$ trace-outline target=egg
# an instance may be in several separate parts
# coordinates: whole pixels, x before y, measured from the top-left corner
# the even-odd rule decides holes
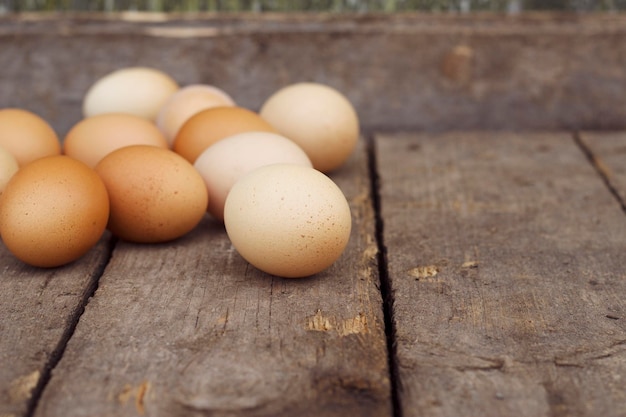
[[[145,67],[129,67],[116,70],[97,80],[86,92],[83,102],[83,117],[88,117],[104,113],[119,112],[133,114],[154,121],[159,111],[164,104],[179,88],[177,82],[167,74],[157,69]]]
[[[240,133],[258,131],[277,133],[275,129],[255,112],[241,107],[233,106],[223,106],[207,109],[195,114],[184,123],[176,136],[173,146],[173,150],[194,164],[197,157],[207,148],[219,140]]]
[[[227,93],[216,87],[210,85],[194,84],[182,88],[170,97],[160,110],[156,120],[156,124],[166,138],[170,146],[173,144],[176,135],[182,125],[192,116],[202,110],[215,107],[224,106],[234,106],[235,102]]]
[[[4,147],[0,146],[0,196],[7,184],[14,174],[18,171],[19,167],[17,161],[13,155],[8,151]]]
[[[79,258],[90,250],[100,239],[105,229],[109,213],[109,201],[105,186],[95,171],[83,163],[67,156],[58,155],[41,158],[24,166],[13,176],[0,196],[0,234],[6,246],[17,258],[30,265],[41,267],[55,267],[69,263]]]
[[[41,117],[34,113],[27,110],[15,108],[0,109],[0,145],[12,154],[15,158],[20,166],[25,165],[39,158],[47,156],[58,155],[61,153],[61,146],[58,136],[53,128]]]
[[[168,149],[145,145],[133,145],[118,149],[105,156],[98,164],[95,169],[102,179],[108,191],[110,200],[110,216],[107,228],[114,234],[124,240],[142,243],[152,243],[169,241],[182,236],[192,230],[200,221],[206,212],[208,201],[208,194],[203,179],[190,163],[179,155]]]
[[[329,177],[315,169],[296,164],[271,164],[251,171],[234,184],[226,199],[224,211],[224,222],[227,234],[238,253],[253,266],[269,274],[289,278],[305,277],[318,273],[328,268],[340,257],[348,243],[351,229],[351,215],[348,203],[341,190]]]
[[[208,210],[211,215],[219,220],[223,220],[224,204],[228,193],[233,185],[240,177],[256,168],[266,165],[277,163],[291,163],[311,167],[313,167],[307,155],[300,147],[290,140],[274,133],[264,132],[245,132],[222,139],[206,149],[195,161],[194,166],[204,179],[210,198]]]
[[[150,145],[168,149],[168,143],[159,129],[151,122],[141,117],[123,113],[107,113],[89,117],[81,120],[70,129],[63,141],[63,152],[67,155],[79,160],[93,168],[105,156],[111,152],[122,147],[133,145]]]
[[[275,127],[280,134],[292,140],[302,147],[312,161],[314,168],[324,172],[330,172],[340,167],[348,158],[355,148],[359,135],[359,123],[357,114],[353,106],[343,94],[328,86],[316,83],[297,83],[280,89],[268,98],[263,104],[259,113],[262,117]]]

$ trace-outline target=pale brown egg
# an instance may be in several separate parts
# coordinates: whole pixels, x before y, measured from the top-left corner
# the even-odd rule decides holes
[[[14,174],[18,171],[19,167],[17,161],[13,155],[8,151],[1,146],[0,147],[0,196],[7,184]]]
[[[200,111],[214,107],[227,106],[234,106],[235,102],[227,93],[216,87],[210,85],[198,84],[192,84],[184,87],[172,95],[162,107],[156,119],[156,124],[166,138],[170,146],[173,144],[176,135],[183,124],[192,116]]]
[[[319,171],[306,166],[291,164],[273,164],[260,167],[248,173],[235,183],[227,197],[224,210],[224,220],[227,233],[237,252],[251,264],[264,272],[281,277],[292,278],[304,277],[318,273],[331,266],[342,254],[349,240],[351,229],[351,214],[349,204],[339,187],[328,177]]]
[[[168,149],[168,144],[165,138],[155,124],[142,117],[121,113],[106,113],[83,119],[71,128],[65,137],[63,144],[63,153],[81,161],[94,168],[102,158],[114,150],[131,145],[150,145]]]
[[[58,136],[52,127],[40,116],[27,110],[14,108],[0,109],[0,145],[10,152],[15,158],[21,167],[32,161],[45,156],[59,155],[61,152],[61,145]]]
[[[207,109],[197,113],[184,123],[176,136],[173,146],[174,151],[181,155],[193,164],[197,157],[207,148],[219,140],[235,134],[254,131],[259,131],[277,133],[275,129],[255,112],[241,107],[233,106],[224,106]]]
[[[277,129],[280,134],[292,140],[302,147],[312,161],[314,168],[324,172],[329,172],[338,168],[345,162],[352,153],[357,143],[359,135],[359,121],[355,109],[345,96],[335,89],[325,85],[316,83],[297,83],[280,89],[267,99],[260,111],[260,115]]]
[[[83,163],[67,156],[60,155],[41,158],[24,166],[13,176],[0,196],[0,234],[7,248],[19,259],[31,265],[41,267],[53,267],[63,265],[76,260],[90,250],[100,239],[105,229],[109,213],[109,202],[106,188],[98,175],[93,170]]]
[[[104,157],[95,168],[105,184],[109,194],[111,210],[108,227],[111,232],[124,240],[145,243],[163,242],[180,237],[192,230],[200,221],[206,212],[208,201],[208,193],[202,177],[187,160],[170,150],[146,145],[133,145],[116,150]]]

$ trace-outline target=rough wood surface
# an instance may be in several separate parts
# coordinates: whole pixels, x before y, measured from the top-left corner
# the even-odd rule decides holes
[[[31,109],[50,121],[62,136],[81,118],[81,102],[88,88],[101,77],[118,68],[138,65],[156,67],[172,75],[180,84],[209,83],[225,89],[241,106],[256,109],[277,89],[296,81],[315,81],[331,85],[346,95],[354,104],[366,128],[449,130],[454,129],[569,129],[626,128],[626,16],[620,15],[581,15],[523,14],[513,17],[500,15],[404,14],[294,14],[202,15],[198,16],[125,14],[119,15],[52,15],[0,16],[0,63],[0,107],[15,106]]]
[[[139,245],[119,242],[97,289],[44,393],[35,415],[40,417],[101,416],[279,416],[391,416],[390,389],[381,297],[378,289],[377,248],[374,236],[374,221],[366,156],[361,146],[350,162],[333,176],[350,201],[354,223],[349,246],[340,260],[327,271],[307,279],[279,279],[260,272],[247,264],[232,247],[221,224],[207,219],[191,234],[175,242],[159,245]]]
[[[587,148],[592,161],[597,168],[600,174],[604,176],[620,200],[626,211],[626,132],[582,132],[579,136],[583,145]]]
[[[377,137],[385,243],[388,251],[388,268],[394,291],[397,355],[400,379],[400,399],[404,416],[625,416],[626,320],[626,215],[569,134],[450,133],[442,135],[415,134]]]
[[[109,256],[108,241],[108,233],[96,247],[79,260],[67,266],[50,269],[35,268],[24,264],[11,255],[5,246],[0,241],[0,417],[15,417],[24,415],[28,409],[33,395],[48,375],[49,367],[61,353],[70,332],[88,297],[94,289],[94,284]]]

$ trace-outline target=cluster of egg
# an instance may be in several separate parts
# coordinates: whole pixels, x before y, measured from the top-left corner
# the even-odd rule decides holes
[[[95,245],[107,228],[120,239],[142,243],[165,242],[182,236],[196,227],[206,212],[223,223],[233,246],[248,262],[267,273],[284,277],[304,277],[320,272],[336,261],[347,245],[351,226],[350,209],[343,193],[327,175],[345,162],[355,147],[359,132],[357,115],[348,100],[335,89],[317,83],[299,83],[282,88],[269,97],[258,112],[238,106],[228,94],[214,86],[197,84],[181,87],[168,75],[156,69],[137,67],[117,70],[94,83],[84,96],[83,109],[84,118],[74,125],[61,142],[51,127],[37,115],[22,109],[0,109],[0,235],[6,246],[16,257],[29,264],[42,267],[52,267],[69,263],[83,255]]]

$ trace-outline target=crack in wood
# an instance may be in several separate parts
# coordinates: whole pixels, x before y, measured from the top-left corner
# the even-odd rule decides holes
[[[425,266],[418,266],[409,270],[407,273],[418,281],[426,280],[430,280],[434,281],[432,278],[436,277],[440,270],[440,268],[436,265],[429,265]]]
[[[150,388],[150,382],[145,381],[138,387],[137,391],[135,404],[137,411],[139,415],[145,415],[145,402],[146,396]]]
[[[335,318],[325,316],[319,308],[315,314],[307,319],[307,324],[306,328],[311,331],[327,332],[335,330],[340,336],[346,336],[354,334],[365,334],[369,333],[367,316],[363,313],[359,312],[355,317],[339,321]]]
[[[134,403],[137,413],[141,416],[145,415],[146,409],[145,411],[146,401],[147,395],[151,387],[150,381],[144,381],[136,387],[131,386],[130,384],[126,384],[120,393],[118,394],[117,399],[120,404],[124,406],[133,398],[135,399]]]
[[[81,316],[84,312],[86,307],[98,289],[99,281],[112,258],[114,250],[118,240],[116,237],[109,235],[104,257],[101,263],[94,271],[91,275],[89,283],[85,288],[80,301],[68,320],[65,330],[55,349],[51,352],[50,357],[35,385],[32,389],[32,394],[28,403],[26,412],[23,417],[33,417],[45,389],[52,376],[52,372],[60,362],[64,354],[68,344],[75,331]]]
[[[626,202],[620,194],[617,187],[612,180],[612,176],[611,171],[606,164],[602,161],[600,157],[594,153],[592,149],[579,132],[573,132],[573,138],[574,142],[585,156],[596,172],[600,177],[611,194],[620,205],[620,206],[626,214]]]
[[[554,358],[554,365],[561,367],[574,367],[583,368],[591,363],[595,361],[612,358],[619,354],[626,352],[626,340],[617,340],[605,348],[601,349],[584,352],[578,352],[571,355],[562,356]]]

